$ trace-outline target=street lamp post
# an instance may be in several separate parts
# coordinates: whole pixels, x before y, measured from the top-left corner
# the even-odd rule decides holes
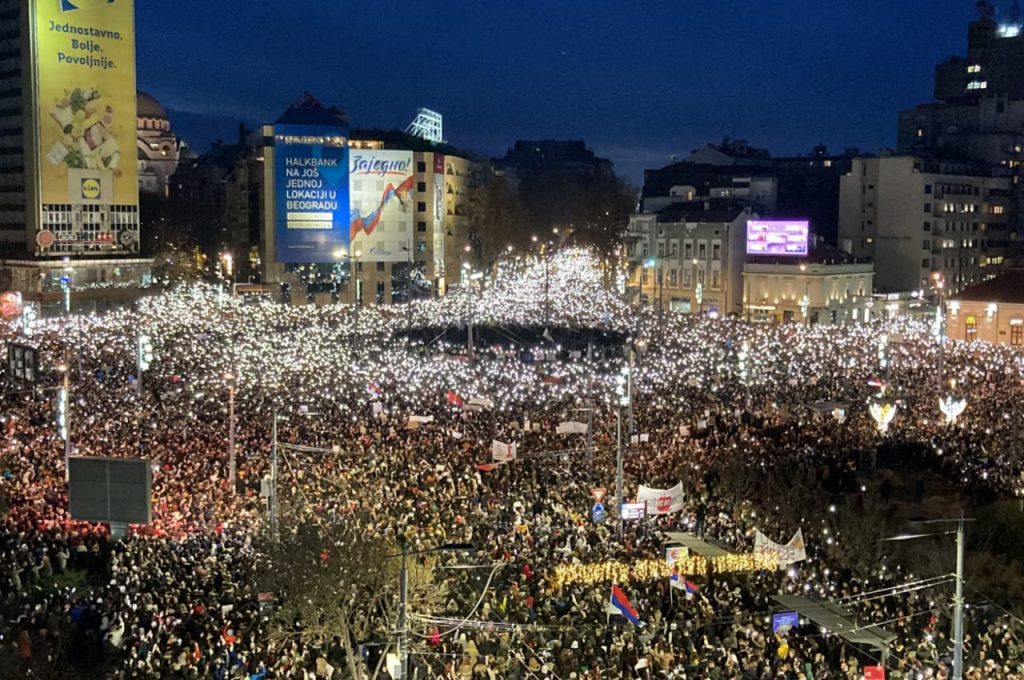
[[[937,326],[938,354],[937,377],[937,386],[940,399],[942,395],[944,376],[945,321],[944,296],[944,278],[940,272],[936,272],[933,276],[935,280],[935,284],[937,295]]]
[[[408,677],[408,643],[409,639],[408,608],[408,577],[407,560],[409,556],[414,556],[442,552],[471,551],[475,549],[472,544],[444,544],[436,548],[413,551],[409,551],[407,542],[403,539],[401,543],[401,553],[397,555],[388,555],[387,558],[401,557],[399,592],[400,597],[399,606],[398,627],[399,631],[398,640],[398,658],[400,669],[399,678],[403,680]]]
[[[229,460],[229,482],[231,493],[236,493],[236,424],[235,401],[236,381],[233,373],[229,373],[226,377],[228,384],[229,429],[228,436]]]
[[[963,680],[963,641],[964,636],[963,621],[964,602],[963,591],[965,568],[965,522],[974,520],[961,517],[957,519],[947,519],[931,520],[913,523],[914,525],[943,524],[956,523],[956,528],[951,531],[907,534],[884,539],[884,541],[897,541],[912,540],[925,537],[954,535],[956,544],[956,560],[954,612],[953,625],[953,639],[954,647],[952,680]]]

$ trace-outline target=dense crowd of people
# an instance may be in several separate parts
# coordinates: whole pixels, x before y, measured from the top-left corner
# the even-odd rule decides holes
[[[153,469],[152,522],[115,541],[106,527],[73,520],[68,512],[62,440],[54,423],[53,369],[36,391],[18,391],[6,375],[0,491],[7,510],[0,515],[0,676],[79,674],[129,678],[255,678],[370,677],[397,640],[396,622],[381,615],[365,638],[286,636],[260,592],[267,555],[272,436],[301,447],[277,447],[280,531],[288,538],[306,526],[345,527],[392,547],[402,540],[417,553],[454,543],[472,544],[472,554],[442,555],[432,563],[446,600],[434,611],[411,610],[411,669],[418,678],[567,678],[860,679],[867,665],[886,665],[890,678],[950,678],[952,601],[948,577],[930,588],[907,586],[940,574],[918,574],[853,531],[856,517],[888,512],[890,491],[867,485],[873,469],[894,446],[927,452],[924,464],[968,493],[1006,499],[1021,495],[1018,408],[1024,393],[1022,356],[1006,347],[947,342],[943,377],[936,374],[937,344],[927,324],[900,320],[850,326],[753,325],[736,320],[629,311],[585,253],[567,249],[545,266],[508,267],[480,291],[396,308],[306,307],[231,298],[200,286],[148,298],[129,311],[49,320],[8,329],[7,337],[39,346],[45,370],[67,359],[72,387],[68,422],[74,455],[149,459]],[[806,559],[772,571],[692,576],[695,593],[674,588],[667,577],[620,582],[644,625],[637,626],[609,610],[610,582],[597,579],[558,585],[551,576],[558,565],[664,559],[667,531],[687,531],[742,553],[753,550],[755,530],[783,542],[799,528],[806,543]],[[965,678],[1024,678],[1020,621],[979,594],[966,614]],[[630,371],[631,406],[623,414],[625,497],[635,497],[638,484],[664,489],[684,483],[682,510],[626,523],[620,538],[615,517],[594,521],[594,488],[615,489],[617,411],[624,369]],[[800,594],[841,603],[864,624],[895,634],[886,653],[853,644],[808,622],[783,636],[771,632],[779,594]],[[489,329],[472,357],[445,339],[430,342],[408,331],[467,326]],[[235,387],[237,484],[229,484],[228,383]],[[967,411],[953,424],[945,423],[937,401],[949,395],[967,400]],[[868,412],[868,401],[894,405],[897,414],[884,434]],[[139,333],[152,342],[155,359],[138,381],[136,357]],[[593,450],[586,434],[557,434],[560,422],[585,420],[593,418]],[[823,493],[801,494],[800,483],[777,491],[769,480],[811,479]],[[493,443],[516,444],[516,459],[495,464]]]

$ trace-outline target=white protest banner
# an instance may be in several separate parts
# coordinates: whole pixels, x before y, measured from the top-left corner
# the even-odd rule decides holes
[[[507,443],[496,440],[492,440],[492,460],[495,462],[510,462],[516,459],[516,443]]]
[[[468,399],[468,404],[490,410],[494,408],[494,402],[491,400],[484,397],[479,396],[475,396]]]
[[[647,515],[658,515],[682,511],[684,494],[681,482],[669,489],[658,489],[640,485],[636,498],[637,502],[645,503]]]
[[[777,556],[780,569],[784,569],[791,564],[802,561],[806,559],[806,550],[802,533],[802,529],[798,529],[788,543],[784,545],[773,542],[757,529],[755,533],[754,552],[773,554]]]
[[[557,426],[556,431],[557,434],[585,434],[587,431],[587,424],[575,421],[563,421]]]

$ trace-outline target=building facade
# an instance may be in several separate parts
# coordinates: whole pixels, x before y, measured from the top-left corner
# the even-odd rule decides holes
[[[89,296],[109,283],[137,283],[150,276],[138,259],[140,233],[137,168],[134,2],[61,4],[39,0],[0,0],[0,258],[0,282],[23,293],[27,300],[42,300],[49,292],[53,272],[60,270],[59,285],[78,290],[87,287]],[[76,54],[75,37],[91,30],[98,31],[88,59],[63,59],[61,55]],[[126,257],[124,267],[110,262]],[[104,67],[115,62],[117,69]]]
[[[946,336],[953,339],[968,342],[979,341],[1008,345],[1018,348],[1024,348],[1024,269],[1011,269],[991,280],[967,288],[946,303]]]
[[[979,17],[968,26],[966,55],[950,57],[935,68],[934,94],[935,100],[899,113],[898,152],[902,154],[986,163],[1011,179],[1011,199],[1009,220],[1012,248],[1019,249],[1024,231],[1024,187],[1020,183],[1021,165],[1024,160],[1024,42],[1019,7],[1016,1],[1007,15],[999,18],[993,4],[984,0],[978,3]]]
[[[747,221],[758,216],[743,209],[720,211],[697,210],[681,212],[670,207],[658,212],[631,216],[627,237],[627,253],[630,263],[629,289],[633,303],[662,311],[719,316],[742,313],[742,275]]]
[[[462,263],[468,259],[469,234],[467,208],[470,190],[480,182],[483,164],[446,144],[438,144],[395,130],[345,130],[349,163],[348,187],[352,224],[350,248],[339,248],[334,262],[326,262],[321,258],[309,263],[279,261],[275,240],[278,229],[279,180],[276,156],[283,126],[308,123],[329,124],[331,116],[343,115],[336,109],[327,109],[307,95],[295,103],[274,125],[263,126],[231,150],[224,150],[225,162],[211,165],[226,168],[214,174],[224,176],[231,188],[213,199],[224,203],[220,212],[238,212],[238,217],[226,218],[216,252],[249,253],[248,271],[260,282],[288,284],[293,302],[304,299],[303,292],[363,304],[385,304],[444,294],[451,283],[458,282]],[[368,168],[396,169],[402,167],[399,175],[363,172]],[[199,168],[206,164],[203,155],[190,165]],[[346,207],[346,228],[350,212]],[[183,177],[193,171],[186,167]]]
[[[850,172],[841,179],[839,236],[841,249],[858,258],[869,259],[874,263],[876,290],[887,293],[928,290],[936,273],[944,277],[948,290],[957,291],[993,276],[1000,271],[1008,246],[1008,218],[1011,185],[1010,178],[989,176],[974,164],[927,160],[909,156],[854,159]]]
[[[137,92],[137,127],[139,191],[167,196],[169,192],[169,180],[177,169],[180,156],[184,148],[182,143],[173,132],[165,109],[157,100],[147,93],[141,91]]]
[[[774,158],[767,150],[749,146],[744,140],[727,140],[693,151],[687,158],[664,167],[645,171],[641,203],[641,212],[655,212],[671,204],[701,202],[711,210],[730,209],[734,206],[744,207],[764,217],[799,215],[808,218],[813,232],[832,245],[836,244],[840,177],[849,171],[853,155],[852,151],[841,155],[829,154],[826,147],[818,146],[807,156]]]
[[[870,262],[859,260],[832,247],[820,246],[811,250],[806,259],[749,257],[744,267],[744,315],[748,320],[767,322],[799,322],[809,325],[828,324],[832,325],[865,322],[871,321],[875,304],[872,298],[874,270]]]

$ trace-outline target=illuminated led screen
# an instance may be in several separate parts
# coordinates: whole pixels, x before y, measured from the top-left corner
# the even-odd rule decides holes
[[[750,220],[747,224],[747,233],[746,254],[751,255],[802,256],[808,255],[809,225],[808,220]]]

